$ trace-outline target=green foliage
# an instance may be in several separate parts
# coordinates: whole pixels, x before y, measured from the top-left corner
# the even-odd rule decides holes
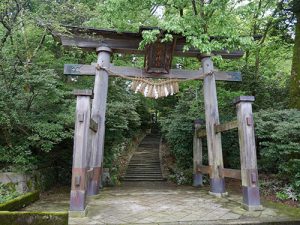
[[[6,184],[0,183],[0,203],[4,203],[15,198],[16,197],[20,195],[20,193],[16,191],[15,185],[10,183]]]
[[[60,25],[67,24],[133,31],[137,32],[141,26],[156,27],[152,30],[143,32],[144,39],[140,44],[141,48],[157,39],[158,27],[165,30],[163,41],[170,41],[178,34],[183,35],[188,43],[183,49],[196,48],[201,53],[208,53],[214,50],[245,49],[245,58],[228,61],[218,58],[214,59],[216,68],[226,71],[242,71],[244,81],[239,84],[218,83],[218,101],[221,122],[230,121],[235,117],[235,109],[230,104],[236,95],[255,95],[254,111],[287,108],[289,85],[298,91],[299,87],[297,79],[290,79],[290,69],[292,65],[292,38],[294,19],[298,10],[297,1],[268,1],[265,5],[259,0],[242,2],[225,0],[215,1],[166,0],[108,0],[104,1],[88,0],[43,1],[33,0],[5,0],[0,3],[0,158],[1,168],[7,170],[17,169],[24,171],[30,171],[38,168],[43,171],[54,170],[47,184],[53,184],[54,180],[63,181],[70,173],[75,102],[71,94],[72,89],[93,88],[93,78],[84,78],[72,79],[63,77],[63,63],[81,63],[88,64],[95,61],[96,56],[73,48],[71,52],[64,51],[53,38],[50,32],[66,30]],[[152,113],[159,116],[163,134],[169,143],[176,158],[179,169],[189,169],[191,165],[192,150],[193,121],[197,118],[204,118],[203,98],[198,81],[182,83],[180,87],[181,91],[179,95],[153,101],[134,94],[129,91],[128,82],[117,79],[110,79],[106,124],[105,151],[104,165],[114,170],[116,160],[124,149],[128,140],[139,130],[148,127]],[[268,111],[257,114],[257,126],[258,148],[260,158],[259,165],[265,172],[287,174],[295,190],[299,190],[299,132],[297,111]],[[230,168],[239,168],[239,154],[236,131],[222,134],[224,165]],[[114,65],[143,67],[143,58],[134,55],[113,54]],[[199,62],[195,59],[175,57],[172,66],[187,69],[199,69]],[[295,45],[293,71],[297,70],[297,45]],[[251,36],[261,34],[261,39],[254,41]],[[293,6],[294,14],[286,10]],[[298,101],[298,97],[289,100]]]
[[[256,132],[259,156],[259,168],[264,171],[281,174],[280,178],[292,183],[294,189],[299,193],[300,191],[300,185],[299,181],[300,175],[300,142],[299,144],[300,136],[300,112],[296,110],[269,110],[267,111],[261,111],[255,115],[256,128]]]
[[[113,168],[114,162],[117,159],[127,146],[129,140],[141,129],[141,125],[142,121],[145,125],[146,122],[141,120],[140,114],[137,112],[141,110],[143,116],[148,119],[147,114],[149,114],[146,109],[146,105],[141,104],[142,100],[141,96],[137,96],[132,93],[128,88],[129,83],[121,79],[117,78],[110,81],[106,117],[105,155],[104,165],[112,170],[117,168]]]
[[[194,120],[198,118],[204,119],[204,103],[202,90],[198,87],[193,87],[193,85],[185,86],[187,84],[183,84],[181,88],[183,92],[178,95],[178,101],[173,109],[169,109],[166,113],[160,116],[161,129],[163,134],[171,147],[171,151],[175,157],[178,168],[186,169],[192,167],[192,144],[194,131],[193,124]],[[231,103],[236,96],[241,95],[241,92],[232,92],[220,87],[218,90],[220,115],[225,115],[221,117],[221,121],[230,121],[234,116],[235,110]],[[230,138],[235,134],[227,134],[223,140],[225,156],[228,157],[228,161],[225,157],[225,161],[229,163],[230,160],[233,166],[236,160],[231,161],[230,159],[239,151],[236,139]],[[207,159],[206,150],[204,150],[204,159]],[[205,139],[203,142],[205,147]]]
[[[281,200],[287,200],[289,196],[284,192],[277,192],[276,194],[276,198],[280,199]]]
[[[176,171],[171,171],[173,172],[169,175],[169,179],[175,183],[179,185],[192,185],[193,173],[192,169],[184,169],[186,170],[178,169],[174,170]]]

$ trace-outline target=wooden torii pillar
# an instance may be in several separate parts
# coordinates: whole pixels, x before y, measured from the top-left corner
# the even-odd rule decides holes
[[[94,195],[98,194],[101,183],[102,168],[104,147],[105,125],[105,117],[107,97],[108,87],[108,80],[109,74],[104,70],[95,70],[94,97],[92,107],[92,119],[98,123],[97,133],[92,133],[92,137],[91,156],[89,164],[90,169],[92,169],[92,174],[88,181],[88,195]],[[101,46],[96,49],[98,56],[97,63],[103,67],[108,67],[110,64],[110,55],[113,51],[111,49],[105,46]]]
[[[206,128],[207,138],[207,142],[209,165],[211,166],[210,181],[210,193],[220,197],[226,195],[224,175],[219,171],[224,168],[223,163],[222,148],[221,137],[221,133],[215,133],[215,125],[220,123],[219,118],[218,103],[217,98],[216,83],[214,74],[211,75],[205,77],[203,85],[205,109]],[[214,70],[213,63],[210,57],[206,57],[204,56],[201,60],[203,72],[208,73]]]

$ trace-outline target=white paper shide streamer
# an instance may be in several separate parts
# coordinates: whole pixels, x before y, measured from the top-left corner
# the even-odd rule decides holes
[[[151,81],[150,79],[140,78],[141,79],[134,80],[132,81],[131,86],[131,90],[135,92],[135,93],[139,93],[138,92],[142,94],[146,97],[155,98],[155,99],[169,96],[169,95],[173,95],[178,92],[179,92],[179,86],[178,82],[170,80],[166,81],[156,82]]]

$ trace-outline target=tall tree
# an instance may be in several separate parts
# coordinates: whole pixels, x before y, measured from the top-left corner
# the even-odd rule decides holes
[[[290,107],[300,109],[300,3],[296,0],[294,0],[293,5],[293,11],[295,14],[297,22],[296,21],[295,30],[295,42],[293,56],[292,68],[291,73],[290,94]]]

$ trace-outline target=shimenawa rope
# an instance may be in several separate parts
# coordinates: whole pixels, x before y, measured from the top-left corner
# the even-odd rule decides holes
[[[102,65],[97,64],[96,67],[97,70],[104,70],[110,75],[117,76],[132,81],[131,86],[131,91],[132,89],[135,93],[139,92],[145,96],[146,97],[154,98],[156,99],[161,97],[165,97],[169,95],[172,95],[178,92],[179,92],[179,82],[183,82],[193,80],[200,79],[213,74],[215,72],[211,71],[203,74],[198,77],[186,79],[184,80],[179,79],[159,80],[156,81],[148,79],[149,78],[137,77],[140,76],[134,77],[130,77],[123,75],[114,73],[114,72],[105,67],[100,66]],[[172,76],[171,74],[170,77]]]

